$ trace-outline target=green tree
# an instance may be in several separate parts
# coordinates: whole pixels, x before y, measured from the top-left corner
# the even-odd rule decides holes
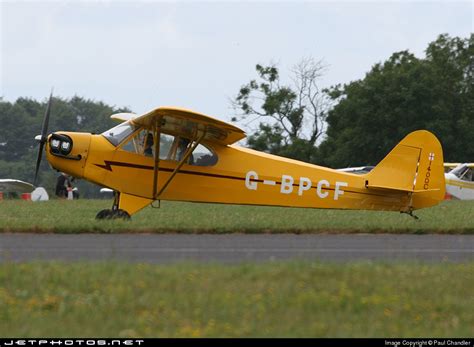
[[[313,161],[316,153],[315,145],[324,132],[325,122],[328,106],[328,99],[317,85],[324,69],[322,62],[309,58],[301,60],[291,71],[292,85],[282,85],[277,67],[273,65],[268,66],[256,65],[258,80],[253,80],[241,87],[239,93],[232,102],[239,116],[234,117],[234,121],[244,121],[248,123],[258,121],[258,129],[249,136],[248,145],[255,149],[296,159],[308,161]]]
[[[419,59],[407,51],[394,53],[387,61],[374,65],[363,79],[344,85],[331,88],[330,95],[336,105],[329,113],[327,120],[328,124],[327,137],[319,149],[320,162],[331,167],[340,167],[376,164],[387,154],[394,145],[410,132],[419,129],[426,129],[433,132],[440,140],[443,146],[445,161],[472,161],[474,157],[474,97],[473,93],[474,55],[474,36],[464,39],[440,35],[437,40],[429,44],[424,59]]]
[[[0,151],[0,178],[14,178],[32,182],[34,174],[38,145],[34,137],[40,133],[47,101],[39,102],[29,98],[19,98],[13,103],[0,99]],[[52,110],[48,133],[60,130],[99,133],[115,125],[115,122],[110,119],[110,115],[120,112],[130,112],[125,108],[121,109],[98,102],[75,96],[69,100],[57,97],[53,98]],[[48,163],[43,159],[40,171],[40,183],[47,188],[50,194],[53,193],[56,173],[50,169]],[[97,186],[84,182],[79,183],[81,195],[90,197],[99,195]]]

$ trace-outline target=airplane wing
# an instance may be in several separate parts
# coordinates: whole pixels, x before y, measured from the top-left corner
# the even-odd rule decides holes
[[[462,163],[445,163],[443,164],[445,168],[451,168],[451,169],[456,167],[460,165]]]
[[[239,128],[231,124],[219,120],[206,115],[189,110],[175,107],[160,107],[135,118],[130,121],[134,124],[151,128],[157,119],[161,118],[161,132],[189,137],[193,137],[198,131],[205,132],[204,141],[209,141],[218,143],[224,145],[229,145],[246,137],[245,132]]]
[[[138,115],[133,113],[118,113],[110,116],[110,118],[121,122],[128,121],[137,117],[138,117]]]
[[[465,163],[461,164],[457,164],[455,167],[452,168],[452,167],[445,164],[444,163],[445,168],[451,168],[445,173],[453,173],[458,176],[457,172],[462,171],[463,171],[467,168],[474,168],[474,163]]]
[[[31,184],[23,181],[12,179],[0,179],[0,192],[9,192],[26,193],[30,193],[34,190],[34,186]]]
[[[448,170],[445,172],[448,172],[453,169],[461,165],[465,165],[465,166],[470,168],[474,168],[474,163],[444,163],[445,170]]]

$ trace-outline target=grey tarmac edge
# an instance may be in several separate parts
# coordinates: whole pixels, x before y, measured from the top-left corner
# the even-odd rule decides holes
[[[161,264],[186,261],[225,263],[258,262],[303,259],[307,260],[340,262],[363,261],[377,261],[392,262],[396,261],[449,262],[474,262],[474,235],[457,235],[349,234],[323,235],[297,234],[227,234],[219,235],[203,234],[199,235],[181,234],[118,234],[114,235],[94,234],[13,234],[0,234],[0,262],[57,261],[113,261],[140,262]]]

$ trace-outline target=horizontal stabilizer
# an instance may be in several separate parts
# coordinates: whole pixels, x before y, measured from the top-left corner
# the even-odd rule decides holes
[[[422,190],[415,190],[411,189],[397,188],[386,186],[366,185],[366,188],[373,189],[388,190],[399,191],[415,193],[419,193],[433,191],[439,191],[440,189],[438,188]]]

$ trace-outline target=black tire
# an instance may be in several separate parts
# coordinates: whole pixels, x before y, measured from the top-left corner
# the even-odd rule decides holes
[[[99,220],[108,219],[106,220],[117,219],[130,220],[130,215],[125,210],[119,209],[115,210],[105,209],[106,210],[102,210],[96,215],[96,219]]]
[[[116,210],[113,210],[112,212],[111,219],[118,219],[130,220],[131,217],[127,211],[120,209]]]
[[[94,217],[98,220],[106,219],[110,219],[110,214],[111,216],[112,210],[110,209],[104,209],[97,213],[96,217]]]

